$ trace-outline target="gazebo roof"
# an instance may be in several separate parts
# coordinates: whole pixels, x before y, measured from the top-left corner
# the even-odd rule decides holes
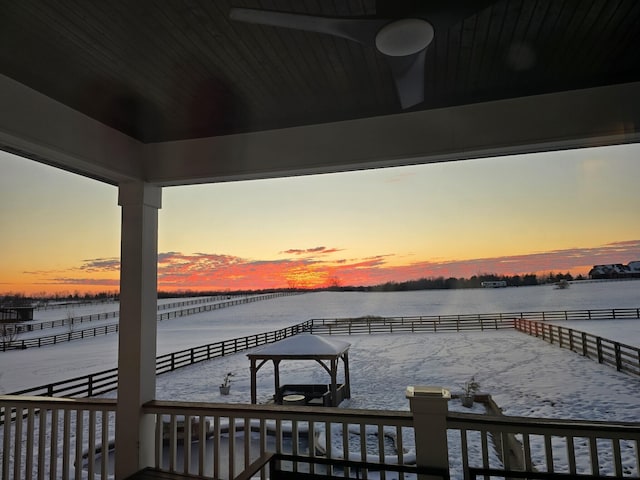
[[[329,359],[338,357],[347,352],[351,344],[342,340],[332,339],[316,335],[308,334],[301,334],[270,344],[256,352],[246,355],[250,358],[261,359],[273,358],[286,359]]]

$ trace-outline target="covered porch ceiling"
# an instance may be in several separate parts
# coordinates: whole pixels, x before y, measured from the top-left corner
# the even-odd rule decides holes
[[[638,142],[640,132],[640,4],[634,0],[522,0],[462,1],[284,0],[78,1],[0,1],[0,149],[113,184],[142,181],[162,186],[341,171],[621,143]],[[374,46],[331,35],[230,19],[231,8],[239,7],[325,17],[415,17],[426,4],[430,10],[424,15],[434,26],[434,38],[426,49],[420,80],[423,99],[403,109],[390,59]]]

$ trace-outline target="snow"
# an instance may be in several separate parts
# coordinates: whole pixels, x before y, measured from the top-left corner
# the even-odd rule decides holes
[[[637,421],[640,417],[640,381],[577,354],[515,331],[487,331],[458,333],[357,335],[330,338],[350,343],[351,398],[344,407],[408,410],[405,390],[408,385],[437,385],[457,391],[473,374],[480,383],[482,392],[490,393],[506,414],[557,418],[602,419],[617,421]],[[313,293],[262,301],[160,322],[158,326],[158,354],[286,327],[313,318],[331,318],[382,315],[395,316],[507,312],[597,308],[638,308],[640,281],[573,284],[570,289],[558,291],[549,286],[494,289],[384,293]],[[117,333],[38,349],[0,353],[4,369],[0,381],[0,391],[6,393],[103,370],[117,366]],[[157,398],[162,399],[205,401],[248,402],[250,397],[249,361],[243,352],[165,374],[157,377]],[[640,320],[560,321],[563,326],[586,331],[634,346],[640,346]],[[326,382],[326,372],[304,361],[284,361],[281,366],[281,383]],[[258,378],[258,393],[264,400],[273,393],[273,369],[265,364]],[[234,371],[231,395],[221,398],[217,388],[224,373]],[[66,311],[62,310],[59,318],[66,318]]]
[[[535,338],[513,331],[486,331],[458,333],[362,335],[330,338],[351,343],[350,354],[352,397],[347,406],[357,408],[408,409],[404,393],[407,385],[439,385],[456,391],[474,374],[483,392],[490,393],[507,414],[561,418],[601,419],[635,421],[640,417],[640,383],[637,379]],[[460,313],[483,313],[598,308],[633,308],[638,306],[640,281],[573,284],[570,289],[558,291],[547,286],[539,287],[386,293],[314,293],[262,301],[160,322],[158,326],[158,354],[286,327],[313,318],[333,318],[372,315],[430,315]],[[117,333],[49,347],[2,353],[3,372],[0,378],[0,392],[5,393],[99,371],[117,366]],[[202,401],[248,402],[250,388],[249,362],[245,354],[237,354],[161,375],[157,380],[157,398]],[[640,346],[640,320],[560,321],[563,326],[585,331],[634,346]],[[326,373],[322,368],[311,368],[308,361],[282,363],[282,383],[324,382]],[[234,371],[232,394],[224,399],[218,395],[217,386],[227,371]],[[266,365],[259,376],[258,394],[271,395],[273,382]],[[110,305],[97,305],[98,312],[114,306]],[[67,318],[64,308],[57,318]]]
[[[350,343],[346,341],[336,340],[335,336],[332,338],[308,334],[301,334],[258,348],[250,353],[260,358],[275,356],[296,356],[300,357],[304,356],[321,357],[334,357],[343,353],[349,349]]]
[[[502,330],[478,332],[333,336],[329,340],[350,343],[351,398],[340,406],[350,408],[409,410],[405,393],[408,385],[441,386],[457,393],[472,375],[479,382],[482,392],[490,394],[506,415],[536,417],[637,422],[640,417],[640,380],[570,351],[516,331]],[[159,322],[157,349],[159,354],[290,326],[314,318],[358,317],[368,315],[401,316],[581,309],[638,308],[640,281],[574,284],[568,290],[553,290],[551,286],[496,289],[384,293],[314,293],[262,301]],[[51,346],[0,353],[3,369],[0,375],[0,392],[5,393],[99,371],[117,366],[117,334]],[[260,348],[204,362],[157,377],[157,398],[163,400],[250,403],[250,378],[248,354]],[[640,320],[557,321],[563,326],[585,331],[634,346],[640,346]],[[314,362],[286,360],[280,364],[281,383],[327,383],[328,373]],[[273,393],[273,367],[266,363],[258,374],[258,399],[265,402]],[[226,372],[234,373],[230,396],[221,396],[217,388]],[[471,410],[462,407],[456,398],[449,403],[450,410],[480,413],[484,409],[477,405]],[[61,310],[58,318],[67,318],[66,310]]]

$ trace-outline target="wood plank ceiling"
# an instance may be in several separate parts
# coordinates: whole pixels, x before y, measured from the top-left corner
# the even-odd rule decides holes
[[[375,0],[183,0],[179,1],[127,0],[19,0],[0,0],[0,72],[142,141],[150,142],[220,135],[377,116],[401,112],[391,73],[384,58],[373,48],[327,35],[230,21],[229,8],[237,6],[330,16],[359,16],[376,14]],[[426,53],[425,101],[411,109],[419,110],[640,80],[640,3],[636,0],[499,0],[437,35]]]

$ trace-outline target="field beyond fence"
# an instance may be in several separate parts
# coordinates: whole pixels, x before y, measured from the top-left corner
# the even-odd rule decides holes
[[[244,351],[302,333],[341,335],[387,333],[425,333],[479,331],[514,329],[575,352],[626,373],[640,376],[640,349],[576,330],[542,322],[536,319],[554,320],[623,319],[640,319],[640,308],[626,309],[580,310],[552,312],[533,312],[397,317],[383,317],[371,316],[352,318],[313,319],[282,329],[199,346],[158,356],[156,360],[156,374],[161,374],[211,359]],[[77,397],[90,397],[118,389],[117,368],[100,372],[12,393],[12,395],[33,395]]]

